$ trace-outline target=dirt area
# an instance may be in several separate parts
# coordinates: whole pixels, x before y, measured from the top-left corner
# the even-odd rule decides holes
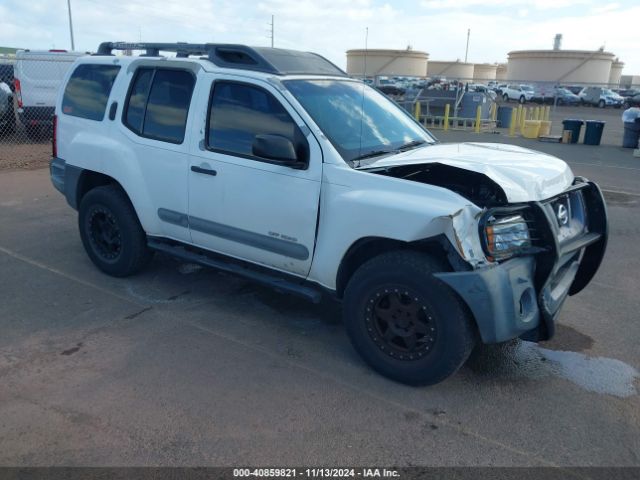
[[[39,143],[14,143],[9,140],[0,142],[0,170],[27,169],[35,169],[48,167],[51,156],[51,144],[47,141]]]

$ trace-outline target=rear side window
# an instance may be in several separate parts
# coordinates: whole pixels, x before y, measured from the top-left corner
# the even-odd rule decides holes
[[[180,70],[141,68],[136,73],[128,97],[123,120],[126,126],[140,136],[173,143],[183,143],[188,112],[196,78],[189,72]]]
[[[78,66],[72,74],[65,88],[62,104],[62,113],[69,115],[92,120],[101,121],[104,116],[109,95],[115,79],[121,67],[112,65],[98,65],[84,64]]]

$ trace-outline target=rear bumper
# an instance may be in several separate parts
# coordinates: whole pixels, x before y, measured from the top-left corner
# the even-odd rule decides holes
[[[24,126],[32,126],[41,125],[52,126],[53,122],[53,116],[55,112],[55,107],[49,107],[39,106],[37,107],[24,107],[17,110],[20,121]]]
[[[581,182],[557,197],[544,202],[531,202],[528,206],[534,212],[541,230],[539,234],[545,241],[544,250],[536,254],[519,257],[485,268],[469,271],[436,274],[438,278],[453,288],[467,304],[475,317],[483,343],[496,343],[519,337],[535,341],[547,340],[555,334],[555,321],[566,298],[579,292],[590,282],[600,265],[606,249],[608,230],[606,207],[601,191],[595,183]],[[558,197],[571,195],[577,191],[584,201],[587,220],[584,231],[579,235],[563,239],[561,230],[556,219],[553,206]]]
[[[72,165],[68,165],[65,160],[57,157],[53,157],[50,162],[50,177],[54,188],[64,195],[69,205],[77,211],[78,207],[77,194],[80,177],[82,173],[82,169]]]

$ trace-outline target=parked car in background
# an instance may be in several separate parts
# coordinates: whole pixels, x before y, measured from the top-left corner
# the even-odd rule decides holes
[[[586,87],[580,94],[581,101],[585,104],[604,108],[608,106],[612,106],[616,108],[621,108],[624,101],[623,97],[617,94],[610,89],[601,87]]]
[[[13,96],[10,86],[5,81],[0,81],[0,136],[5,136],[14,132],[16,123],[15,120]]]
[[[585,87],[582,85],[567,85],[561,87],[564,88],[576,95],[578,95],[583,91]]]
[[[396,97],[404,95],[406,90],[402,88],[400,88],[394,85],[384,85],[379,87],[378,86],[378,90],[385,94],[389,96]]]
[[[536,89],[531,101],[536,103],[564,105],[579,105],[581,101],[580,97],[567,89],[562,87],[552,87],[551,89],[547,88],[542,88]]]
[[[631,107],[640,107],[640,93],[632,97],[627,97],[624,99],[623,106],[624,109],[627,109]]]
[[[502,94],[503,89],[507,87],[507,84],[503,83],[501,84],[496,84],[493,88],[497,95],[501,96]]]
[[[627,97],[633,97],[637,95],[640,95],[640,89],[638,88],[630,88],[628,89],[620,89],[617,93],[621,96],[626,98]]]
[[[37,137],[50,133],[55,106],[55,102],[58,91],[67,72],[77,58],[87,54],[82,52],[70,52],[63,50],[33,51],[28,50],[18,50],[16,54],[16,62],[14,70],[14,82],[18,116],[27,133],[31,137]]]
[[[517,101],[522,104],[528,101],[531,101],[535,91],[533,86],[525,84],[509,84],[502,90],[502,94],[503,100],[507,102],[511,100]]]

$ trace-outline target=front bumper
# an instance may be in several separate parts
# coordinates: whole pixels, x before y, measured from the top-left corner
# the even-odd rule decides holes
[[[518,257],[477,270],[436,274],[438,278],[453,288],[467,304],[475,317],[483,343],[496,343],[519,337],[535,341],[547,340],[553,336],[555,331],[555,321],[567,296],[578,293],[590,282],[600,265],[606,249],[608,230],[606,207],[602,193],[596,184],[578,178],[576,184],[560,195],[542,202],[531,202],[522,208],[528,208],[534,217],[539,245],[537,253]],[[583,205],[584,214],[569,221],[577,223],[576,227],[560,226],[555,214],[554,205],[566,198],[568,203],[579,197]]]

